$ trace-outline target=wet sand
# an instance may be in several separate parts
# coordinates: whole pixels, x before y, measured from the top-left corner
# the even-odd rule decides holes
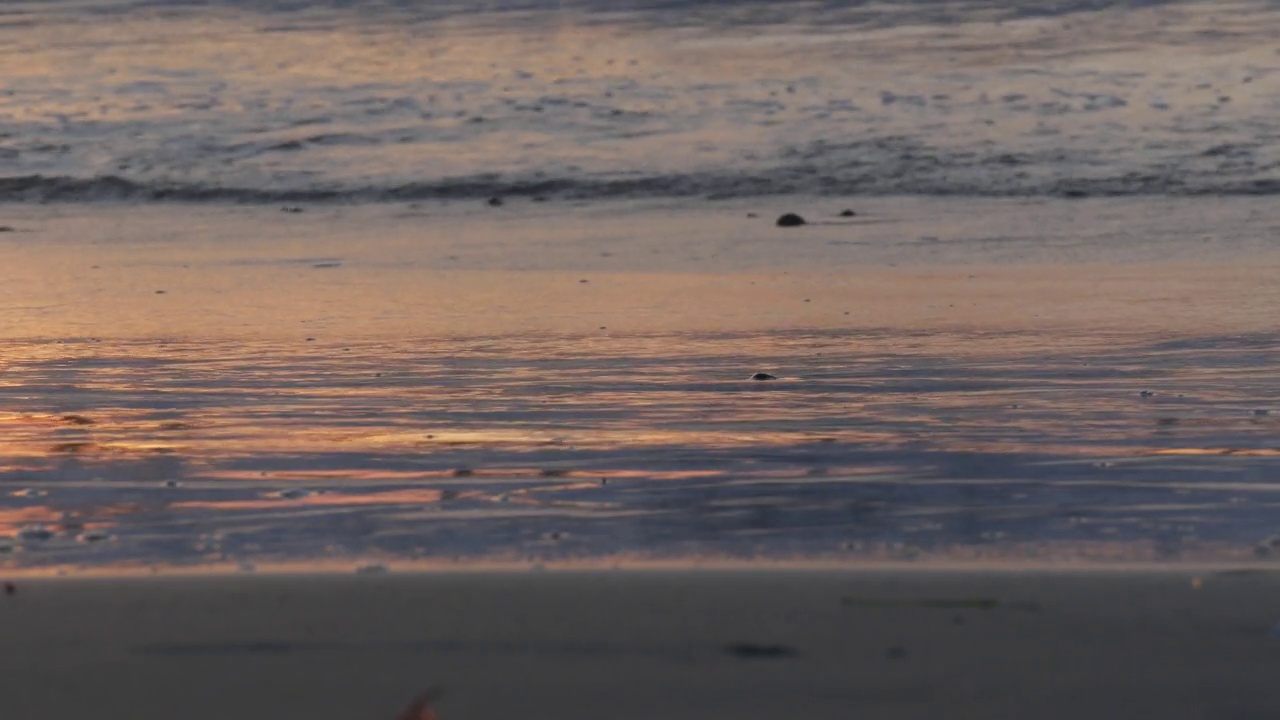
[[[36,720],[92,717],[113,720],[255,718],[394,718],[413,697],[430,686],[444,691],[435,709],[443,720],[534,718],[989,718],[1265,718],[1280,713],[1273,682],[1280,667],[1280,641],[1275,634],[1280,574],[1262,571],[1113,569],[1109,570],[743,570],[480,572],[368,575],[299,575],[17,580],[14,594],[0,597],[1,670],[6,716]]]
[[[0,568],[85,570],[121,566],[259,565],[379,556],[390,561],[513,562],[674,556],[841,560],[1241,561],[1276,546],[1275,318],[1280,214],[1265,198],[1125,198],[1102,200],[766,197],[723,201],[455,202],[300,207],[178,204],[16,205],[3,207],[0,277]],[[811,224],[779,229],[782,212],[800,212]]]

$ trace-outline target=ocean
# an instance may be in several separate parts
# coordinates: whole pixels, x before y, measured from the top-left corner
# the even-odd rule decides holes
[[[1271,3],[1105,0],[816,2],[505,2],[166,2],[155,0],[57,0],[0,7],[0,200],[19,202],[116,199],[257,202],[353,202],[514,196],[551,198],[736,197],[794,193],[1084,197],[1124,195],[1273,194],[1279,189],[1277,38],[1280,20]]]
[[[1280,161],[1280,12],[1267,2],[952,1],[711,2],[455,2],[56,0],[0,5],[0,567],[33,570],[294,566],[380,569],[425,565],[686,562],[1096,563],[1261,560],[1276,551],[1277,346]],[[782,211],[803,213],[807,227],[776,228]]]

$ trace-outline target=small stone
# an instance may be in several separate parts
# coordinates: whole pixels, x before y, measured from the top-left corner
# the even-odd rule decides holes
[[[14,232],[16,229],[11,226],[4,225],[0,227],[0,233],[7,232]]]
[[[279,208],[282,213],[297,214],[304,212],[303,208],[295,206],[286,206]]]
[[[491,197],[487,200],[487,204],[491,207],[499,207],[504,204],[504,200],[500,197],[495,196]]]
[[[805,219],[794,213],[785,213],[777,219],[776,224],[779,227],[798,227],[806,224]]]
[[[18,539],[24,541],[46,541],[51,539],[54,534],[50,529],[40,525],[29,525],[20,529],[17,534]]]
[[[843,209],[839,214],[840,217],[854,217],[858,214],[854,210],[850,209]]]
[[[767,373],[762,372],[758,372],[753,374],[750,378],[751,380],[760,381],[776,380],[777,376]]]
[[[1140,397],[1147,398],[1153,397],[1155,394],[1155,392],[1147,390],[1144,390],[1139,393]]]

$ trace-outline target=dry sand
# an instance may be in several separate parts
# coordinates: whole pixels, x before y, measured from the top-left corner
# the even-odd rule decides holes
[[[419,691],[436,685],[444,690],[435,710],[443,720],[623,718],[1279,718],[1280,640],[1272,629],[1280,615],[1280,573],[1262,571],[1162,570],[1019,571],[1005,570],[757,570],[488,572],[367,575],[290,575],[17,580],[14,594],[0,597],[0,680],[5,718],[139,720],[394,718]]]

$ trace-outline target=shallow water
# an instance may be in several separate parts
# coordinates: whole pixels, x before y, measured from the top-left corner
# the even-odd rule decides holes
[[[1277,111],[1280,107],[1280,11],[1266,2],[860,2],[535,2],[437,3],[73,1],[7,4],[0,14],[0,198],[13,201],[109,198],[314,202],[512,195],[552,197],[740,196],[782,193],[1079,196],[1142,194],[1272,194],[1280,186]]]
[[[885,559],[1194,560],[1250,557],[1275,529],[1278,407],[1273,407],[1277,343],[1273,335],[1214,337],[1173,343],[1139,335],[1046,337],[1031,333],[854,331],[427,338],[351,343],[54,341],[4,344],[0,535],[12,565],[253,562],[354,557],[513,560],[724,557]],[[755,371],[775,373],[777,380],[751,381]]]

